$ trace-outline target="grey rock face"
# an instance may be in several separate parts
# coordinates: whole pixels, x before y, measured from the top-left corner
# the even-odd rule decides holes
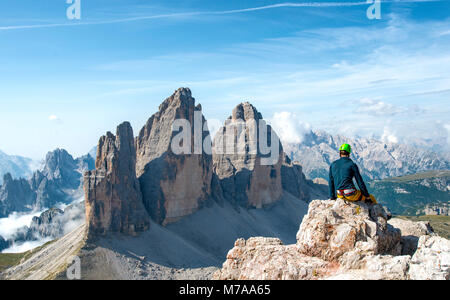
[[[198,210],[211,198],[213,177],[212,166],[212,156],[203,151],[199,154],[195,154],[195,134],[199,135],[206,144],[210,143],[209,131],[205,125],[205,120],[201,112],[201,105],[195,106],[195,100],[192,96],[190,90],[186,88],[180,88],[160,105],[159,111],[150,118],[140,132],[136,140],[137,159],[136,164],[136,172],[140,182],[145,207],[154,220],[159,223],[166,224],[173,222]],[[173,121],[181,119],[189,121],[189,128],[192,140],[188,148],[188,153],[174,154],[171,148],[174,137],[181,131],[172,131]]]
[[[53,226],[57,223],[57,219],[61,219],[64,214],[63,210],[57,208],[53,208],[44,212],[38,217],[34,217],[31,224],[30,229],[32,232],[38,234],[43,237],[55,237],[63,235],[63,227],[55,228],[57,226]]]
[[[11,212],[16,211],[23,211],[30,210],[34,206],[35,202],[35,193],[31,188],[27,180],[23,179],[13,179],[9,173],[4,176],[3,180],[3,184],[0,188],[0,217],[7,217]]]
[[[235,108],[223,127],[219,130],[214,139],[213,166],[223,193],[223,197],[230,202],[243,207],[254,207],[259,208],[277,202],[285,191],[305,202],[310,200],[310,191],[316,188],[313,182],[306,180],[300,164],[289,159],[284,152],[278,137],[271,126],[266,124],[262,116],[252,104],[246,102],[240,104]],[[261,143],[273,150],[277,149],[279,154],[272,153],[274,159],[271,164],[262,163],[262,159],[267,159],[271,154],[261,154]],[[320,189],[319,194],[323,192]]]
[[[100,235],[105,235],[109,232],[119,232],[133,235],[149,228],[149,217],[143,205],[139,182],[136,177],[135,165],[136,161],[133,132],[130,124],[126,122],[118,126],[116,136],[109,132],[99,140],[96,164],[96,170],[85,172],[84,182],[86,214],[88,229],[88,234],[90,238],[94,238]]]
[[[9,245],[8,241],[6,241],[1,235],[0,238],[0,252],[9,247]]]
[[[273,130],[269,125],[265,124],[261,114],[249,102],[240,104],[235,108],[223,127],[219,130],[214,139],[213,151],[213,159],[214,171],[217,175],[223,192],[223,196],[230,202],[245,207],[253,207],[260,208],[265,205],[271,204],[279,200],[283,192],[282,179],[281,170],[285,159],[282,146],[278,139],[278,156],[275,157],[276,162],[273,164],[263,164],[262,159],[266,158],[270,155],[263,155],[260,150],[261,125],[267,129],[267,146],[272,145],[271,134]],[[277,137],[276,133],[272,133]]]
[[[285,162],[282,166],[281,171],[282,181],[282,185],[283,189],[299,199],[308,200],[310,199],[310,193],[311,185],[313,185],[315,189],[320,190],[319,184],[316,184],[307,180],[305,175],[303,173],[302,166],[297,162],[292,162],[292,164],[288,158],[286,158]]]
[[[285,150],[290,158],[300,162],[307,177],[313,179],[319,177],[327,179],[328,175],[329,165],[335,160],[339,158],[338,151],[340,145],[344,143],[349,143],[352,147],[352,157],[361,169],[363,177],[371,180],[412,174],[429,170],[441,170],[450,169],[450,161],[442,155],[430,151],[424,150],[401,144],[387,143],[374,139],[360,138],[351,139],[338,135],[331,135],[323,131],[315,130],[305,136],[304,141],[300,144],[284,144]]]

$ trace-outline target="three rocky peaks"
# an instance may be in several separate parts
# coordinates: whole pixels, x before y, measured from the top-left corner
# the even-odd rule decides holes
[[[126,122],[118,126],[116,135],[109,132],[100,138],[97,151],[96,169],[85,173],[84,182],[87,221],[90,238],[110,232],[119,232],[133,235],[138,232],[147,230],[151,219],[160,224],[164,225],[175,222],[214,202],[220,204],[227,200],[237,208],[259,208],[277,202],[286,191],[301,200],[309,202],[308,183],[299,164],[292,163],[284,153],[282,146],[272,128],[262,120],[262,115],[249,103],[242,103],[237,106],[223,128],[221,128],[212,143],[212,148],[222,147],[230,135],[226,133],[225,125],[240,122],[263,122],[257,131],[266,131],[268,137],[267,145],[278,148],[279,156],[275,164],[264,165],[260,162],[265,156],[258,150],[252,152],[252,146],[258,146],[261,141],[246,129],[242,134],[235,135],[228,142],[235,143],[239,138],[244,144],[243,151],[232,153],[225,151],[203,151],[198,154],[194,137],[200,133],[203,145],[211,144],[211,137],[200,105],[196,105],[189,88],[180,88],[160,105],[159,111],[150,118],[135,139],[130,123]],[[171,145],[179,132],[173,129],[174,120],[187,120],[191,130],[192,142],[184,145],[191,149],[180,154],[172,152]],[[201,120],[200,132],[198,124]],[[272,141],[279,144],[271,145]]]

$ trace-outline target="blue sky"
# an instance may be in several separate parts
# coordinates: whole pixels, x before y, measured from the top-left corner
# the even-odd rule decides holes
[[[81,20],[67,20],[65,0],[0,0],[0,149],[6,153],[41,158],[50,150],[60,146],[77,156],[86,153],[97,143],[99,136],[126,120],[131,122],[136,134],[165,98],[180,86],[189,86],[208,119],[224,120],[238,103],[250,100],[271,122],[295,130],[284,137],[288,140],[296,140],[306,128],[317,128],[349,136],[373,136],[393,142],[436,145],[450,150],[450,1],[401,1],[381,2],[381,20],[369,20],[365,14],[369,4],[357,1],[223,1],[201,0],[189,1],[109,0],[81,0]]]

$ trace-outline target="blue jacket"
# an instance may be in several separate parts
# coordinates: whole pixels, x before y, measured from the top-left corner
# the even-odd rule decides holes
[[[369,197],[369,193],[365,184],[360,174],[358,166],[348,157],[341,157],[341,158],[333,162],[330,167],[329,175],[329,179],[330,199],[337,199],[336,191],[341,190],[355,188],[353,181],[353,178],[355,178],[360,190],[365,197]]]

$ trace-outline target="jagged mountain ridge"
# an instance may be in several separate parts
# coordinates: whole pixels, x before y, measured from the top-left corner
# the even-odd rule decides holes
[[[135,140],[135,147],[127,147],[126,153],[119,152],[116,140],[128,132],[133,132],[128,122],[119,125],[116,137],[109,132],[99,140],[95,170],[84,175],[88,227],[88,231],[104,236],[111,232],[129,233],[129,227],[145,229],[142,225],[142,218],[136,218],[131,210],[123,208],[120,203],[126,204],[129,200],[135,208],[143,204],[149,216],[157,223],[164,225],[176,222],[184,218],[216,203],[221,204],[225,201],[244,209],[265,207],[280,201],[284,193],[290,193],[300,201],[308,201],[315,184],[307,181],[300,166],[294,163],[284,154],[282,145],[274,132],[273,141],[267,141],[277,149],[275,163],[266,165],[261,162],[263,157],[259,152],[249,153],[251,143],[260,144],[259,136],[249,135],[249,127],[238,136],[235,133],[236,127],[231,128],[233,140],[225,142],[235,145],[242,140],[245,153],[230,154],[219,151],[208,153],[205,149],[216,149],[219,142],[228,134],[216,136],[213,148],[200,103],[197,106],[189,88],[180,88],[160,105],[158,112],[151,116]],[[269,133],[273,130],[264,121],[260,113],[250,103],[242,103],[235,108],[230,118],[232,125],[239,120],[245,122],[260,122],[258,129]],[[135,162],[137,168],[125,167],[115,164],[115,157],[121,157],[122,161]],[[202,148],[200,153],[196,152],[196,132],[199,128]],[[183,120],[187,127],[180,129],[173,129],[173,125],[176,120]],[[122,192],[126,185],[133,199],[126,199]],[[176,153],[173,147],[182,146],[182,152]],[[126,183],[136,177],[140,183]],[[185,132],[189,133],[185,138],[178,140],[178,136],[184,136]],[[130,144],[126,139],[118,144]],[[117,174],[109,179],[108,174]],[[109,187],[102,187],[101,181]],[[122,227],[123,222],[129,225]]]
[[[317,178],[321,178],[328,179],[329,164],[338,158],[338,150],[340,145],[344,143],[351,144],[353,153],[351,157],[359,166],[363,177],[368,180],[375,180],[417,173],[430,170],[446,170],[450,169],[450,162],[448,155],[440,154],[427,150],[417,148],[403,144],[389,143],[374,139],[364,138],[349,138],[339,135],[333,135],[321,130],[312,130],[305,135],[303,141],[298,144],[289,144],[285,143],[285,150],[290,158],[300,162],[307,177],[312,179]]]
[[[87,170],[94,168],[94,159],[88,155],[75,159],[65,150],[61,149],[57,149],[48,153],[41,169],[34,172],[31,178],[27,180],[23,178],[15,179],[8,173],[4,175],[4,182],[0,189],[0,217],[6,217],[13,212],[23,212],[36,211],[52,207],[58,203],[64,203],[69,204],[78,197],[82,197],[83,192],[82,187],[82,173]]]

